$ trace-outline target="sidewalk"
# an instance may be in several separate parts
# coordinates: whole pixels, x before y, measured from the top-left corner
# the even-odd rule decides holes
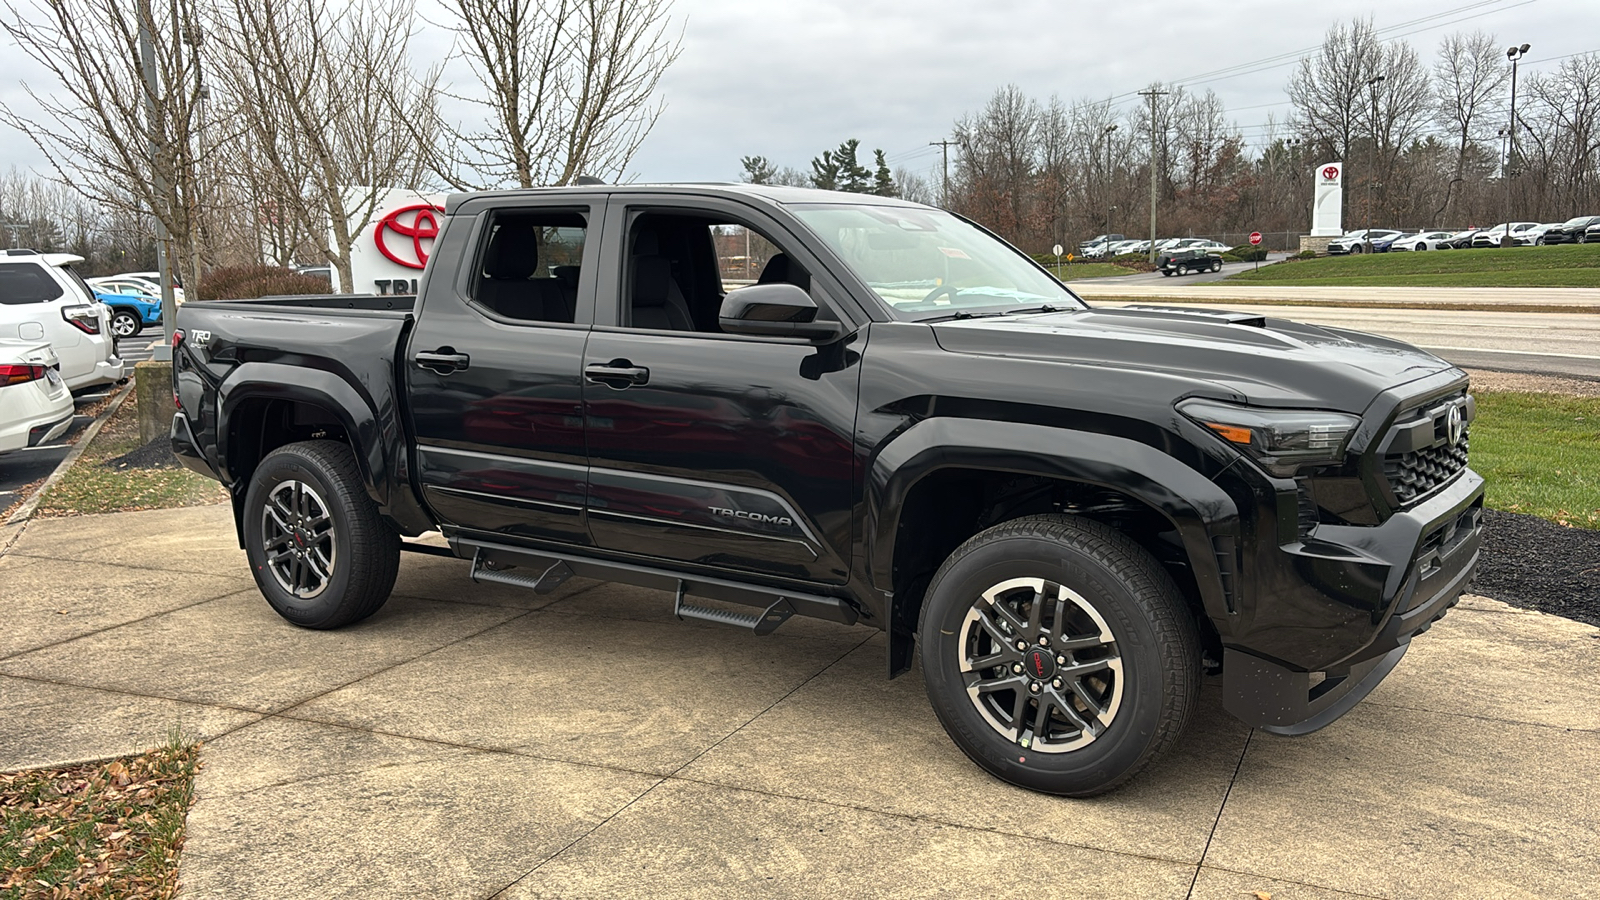
[[[181,870],[184,898],[311,897],[962,897],[1009,893],[1054,897],[1285,898],[1590,898],[1600,880],[1600,630],[1472,597],[1423,637],[1380,691],[1331,728],[1298,740],[1252,732],[1224,713],[1214,682],[1178,751],[1123,790],[1087,802],[1048,797],[1005,786],[981,773],[946,738],[928,707],[918,673],[885,682],[882,639],[875,631],[795,619],[770,637],[672,620],[668,594],[578,580],[547,596],[466,580],[466,562],[407,554],[394,599],[368,622],[332,633],[299,630],[281,621],[253,589],[225,506],[32,521],[0,564],[0,771],[131,752],[160,743],[173,723],[206,742]]]

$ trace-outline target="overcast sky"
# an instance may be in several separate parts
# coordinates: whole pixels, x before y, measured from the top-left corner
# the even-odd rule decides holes
[[[1215,89],[1248,140],[1270,114],[1288,115],[1283,88],[1292,64],[1203,82],[1195,76],[1314,47],[1337,17],[1372,16],[1379,30],[1414,22],[1387,32],[1411,42],[1428,64],[1442,35],[1483,28],[1507,44],[1532,43],[1523,71],[1556,67],[1554,57],[1600,49],[1600,4],[1592,0],[1403,0],[1322,4],[1260,0],[1194,3],[1147,0],[1048,2],[1041,0],[673,0],[674,27],[683,30],[683,52],[661,84],[666,109],[633,163],[634,175],[645,181],[737,179],[741,155],[761,154],[779,164],[805,168],[810,158],[850,137],[888,152],[890,163],[931,175],[938,171],[939,151],[926,143],[947,136],[955,118],[978,109],[1001,84],[1016,83],[1030,96],[1103,99],[1137,91],[1153,80],[1186,82],[1192,90]],[[8,44],[0,48],[8,63],[0,97],[19,111],[30,109],[20,83],[48,90],[48,82]],[[0,126],[0,166],[39,167],[44,161],[22,135]],[[412,47],[419,63],[445,57],[448,37],[424,28]]]

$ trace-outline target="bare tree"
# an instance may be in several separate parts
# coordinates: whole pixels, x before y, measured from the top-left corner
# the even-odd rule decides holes
[[[580,174],[619,178],[663,109],[654,96],[661,77],[679,53],[680,39],[669,34],[670,0],[449,0],[459,51],[470,65],[483,93],[456,97],[483,109],[482,127],[450,126],[449,151],[433,162],[440,176],[458,189],[512,185],[523,187],[570,184]]]
[[[434,123],[434,73],[414,78],[407,62],[413,15],[409,4],[360,0],[333,11],[317,0],[228,0],[220,33],[228,51],[223,71],[234,106],[231,113],[244,125],[258,176],[270,182],[265,197],[257,198],[272,215],[294,217],[301,232],[314,237],[327,234],[322,246],[326,260],[337,269],[341,285],[351,290],[351,249],[356,235],[368,222],[389,187],[420,187],[430,135],[414,131],[396,135],[395,122]]]
[[[121,0],[44,0],[24,9],[7,2],[3,26],[20,48],[52,75],[60,89],[26,90],[46,114],[37,122],[0,103],[0,120],[26,134],[45,156],[58,179],[92,201],[132,213],[146,211],[164,226],[170,238],[169,254],[183,279],[198,278],[196,170],[194,140],[203,93],[195,48],[200,33],[198,9],[194,0],[173,0],[153,6],[146,0],[131,5]],[[155,91],[147,90],[140,50],[140,28],[150,33]]]
[[[1498,98],[1510,74],[1505,58],[1494,35],[1479,31],[1470,34],[1452,33],[1441,41],[1433,69],[1435,94],[1437,99],[1436,116],[1441,126],[1449,129],[1454,139],[1456,154],[1443,208],[1447,221],[1456,214],[1457,187],[1465,180],[1465,170],[1474,145],[1482,136],[1485,110],[1491,100]]]
[[[1600,53],[1589,53],[1564,60],[1555,73],[1539,73],[1528,80],[1529,104],[1518,108],[1518,122],[1522,129],[1519,148],[1538,176],[1542,194],[1548,192],[1555,207],[1570,214],[1587,212],[1600,204]]]
[[[1369,117],[1367,80],[1380,71],[1380,48],[1371,23],[1358,20],[1347,25],[1341,24],[1330,27],[1318,52],[1301,59],[1287,86],[1287,92],[1293,108],[1293,122],[1307,141],[1317,150],[1342,160],[1351,155],[1355,141],[1362,135]]]

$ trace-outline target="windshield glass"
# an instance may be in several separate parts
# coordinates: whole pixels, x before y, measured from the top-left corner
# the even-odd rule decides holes
[[[1084,304],[1060,283],[1009,246],[952,214],[932,209],[883,206],[802,204],[791,207],[798,217],[818,235],[887,306],[904,319],[925,319],[981,309],[993,312],[1032,307],[1084,308]]]

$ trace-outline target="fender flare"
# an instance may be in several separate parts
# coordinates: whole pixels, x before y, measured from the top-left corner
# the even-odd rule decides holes
[[[874,527],[869,530],[867,551],[873,587],[886,594],[892,591],[894,550],[902,511],[912,489],[930,474],[950,467],[1033,475],[1111,488],[1146,504],[1173,524],[1180,536],[1208,616],[1220,620],[1230,613],[1232,581],[1220,568],[1217,555],[1225,550],[1212,539],[1231,536],[1228,551],[1238,547],[1240,516],[1236,501],[1215,482],[1179,460],[1150,445],[1110,435],[1023,423],[953,418],[926,419],[903,432],[876,455],[868,472],[867,493]]]
[[[389,467],[384,449],[383,428],[370,402],[344,379],[328,371],[275,363],[243,363],[231,372],[218,388],[217,454],[222,471],[229,483],[236,483],[241,476],[230,464],[231,418],[243,402],[260,399],[294,401],[325,409],[339,421],[352,441],[355,458],[367,492],[382,509],[388,506]]]

